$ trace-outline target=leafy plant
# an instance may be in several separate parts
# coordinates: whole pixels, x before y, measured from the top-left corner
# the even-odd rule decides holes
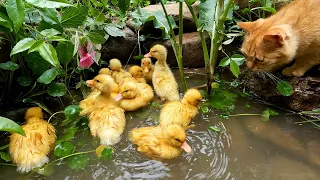
[[[20,125],[19,125],[13,121],[7,118],[0,116],[0,131],[5,131],[13,133],[17,133],[22,135],[25,136],[25,134],[23,130]]]

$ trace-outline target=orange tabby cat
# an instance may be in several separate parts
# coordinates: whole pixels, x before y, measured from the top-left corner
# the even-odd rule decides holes
[[[254,70],[275,71],[284,67],[294,59],[296,60],[293,66],[285,68],[282,72],[283,75],[288,76],[302,76],[310,69],[314,66],[320,64],[320,0],[295,0],[283,8],[274,15],[266,19],[262,19],[252,22],[241,22],[237,24],[248,33],[242,46],[241,51],[247,58],[247,67]]]

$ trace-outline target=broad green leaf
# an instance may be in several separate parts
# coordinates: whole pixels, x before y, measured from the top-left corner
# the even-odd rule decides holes
[[[39,77],[37,81],[43,84],[49,84],[55,79],[58,74],[58,72],[56,68],[52,68],[46,71]]]
[[[189,5],[191,5],[195,3],[197,1],[195,0],[185,0],[185,4],[186,3]]]
[[[23,130],[20,125],[19,125],[13,121],[7,118],[0,116],[0,131],[5,131],[13,133],[17,133],[22,135],[25,136],[25,134]]]
[[[51,28],[52,29],[46,29],[40,32],[40,34],[47,37],[51,37],[62,33],[56,30]]]
[[[68,41],[68,40],[60,36],[53,36],[49,37],[49,40],[52,41],[60,41],[58,42],[63,41]]]
[[[230,58],[238,64],[239,66],[243,64],[245,60],[245,57],[241,55],[237,54],[235,54],[230,57]]]
[[[229,57],[225,57],[220,61],[219,66],[224,67],[230,64],[230,58]]]
[[[28,53],[31,53],[36,51],[40,49],[39,48],[45,44],[45,41],[43,40],[39,40],[35,42],[34,42],[32,46],[29,48]]]
[[[11,161],[11,158],[9,153],[5,152],[0,152],[0,155],[1,159],[2,159],[7,162]]]
[[[68,166],[72,169],[78,170],[79,169],[83,169],[87,166],[89,159],[88,155],[86,154],[78,154],[80,155],[75,155],[68,158],[67,161]]]
[[[63,135],[59,140],[58,142],[68,141],[74,138],[75,134],[76,133],[78,129],[77,127],[72,126],[65,130],[64,134],[63,132]]]
[[[33,73],[39,76],[41,75],[49,68],[50,64],[46,61],[36,52],[32,52],[32,53],[26,55],[25,60],[27,63],[27,67],[33,71]]]
[[[236,98],[237,100],[238,95],[230,92],[227,90],[215,89],[211,95],[210,94],[209,100],[209,104],[213,107],[220,110],[225,112],[234,110],[235,106]]]
[[[108,146],[101,145],[97,148],[96,149],[96,153],[98,157],[104,160],[108,160],[112,159],[113,153],[113,148]]]
[[[211,126],[210,125],[209,130],[216,132],[220,132],[222,130],[220,128],[215,125],[216,126]]]
[[[42,57],[52,65],[55,67],[59,67],[60,65],[59,61],[58,60],[56,51],[52,45],[46,43],[41,46],[40,46],[38,50],[37,50]]]
[[[18,83],[22,86],[28,86],[32,83],[33,79],[32,77],[28,76],[21,76],[17,78]]]
[[[9,18],[8,15],[4,14],[5,13],[0,12],[0,25],[1,25],[7,28],[11,31],[12,31],[12,26],[13,28],[12,22]]]
[[[105,42],[104,35],[99,34],[101,33],[95,32],[89,32],[87,35],[92,42],[96,44],[103,44]]]
[[[82,25],[83,25],[84,20],[85,20],[88,13],[88,8],[84,6],[79,6],[81,7],[70,7],[63,11],[63,13],[61,19],[61,25],[64,27],[77,28]]]
[[[51,176],[54,172],[54,170],[55,164],[49,164],[51,163],[47,164],[39,168],[36,168],[32,170],[39,174],[47,177]]]
[[[285,81],[279,81],[277,85],[277,90],[284,96],[290,96],[292,95],[294,91],[293,88],[289,82]]]
[[[131,13],[132,19],[133,17],[133,22],[134,22],[137,29],[142,25],[149,21],[150,21],[154,20],[154,16],[153,13],[150,12],[146,10],[139,7],[138,9]]]
[[[122,13],[125,14],[128,9],[130,4],[130,0],[118,0],[118,5]]]
[[[24,0],[28,3],[33,5],[37,7],[44,8],[58,8],[72,6],[72,4],[66,0]]]
[[[238,65],[235,61],[231,60],[230,63],[230,69],[233,74],[238,78],[240,71],[240,69]]]
[[[1,145],[0,150],[3,150],[9,147],[9,144],[6,145],[2,146]]]
[[[22,52],[30,48],[36,41],[35,39],[31,38],[25,38],[21,40],[13,47],[13,48],[10,54],[10,56],[11,56],[20,52]]]
[[[202,28],[207,31],[211,33],[211,32],[213,28],[215,19],[215,15],[216,5],[218,1],[216,0],[207,0],[205,1],[201,1],[200,5],[199,14],[199,23]]]
[[[73,56],[77,53],[80,43],[80,39],[78,33],[78,32],[77,30],[75,34],[72,38],[74,39],[73,43],[74,41],[74,47]]]
[[[17,64],[12,62],[12,61],[8,61],[5,63],[1,63],[0,65],[0,69],[8,70],[13,71],[14,71],[20,68],[21,67]]]
[[[26,8],[25,11],[24,23],[31,24],[37,24],[41,22],[42,18],[39,13],[39,10],[38,9],[33,7],[28,7],[30,8]]]
[[[67,119],[74,120],[79,117],[80,111],[80,107],[77,105],[71,105],[67,106],[64,110],[65,115]]]
[[[158,11],[154,13],[155,18],[153,22],[155,28],[161,29],[162,31],[162,37],[167,38],[168,38],[171,32],[170,28],[169,23],[172,25],[170,26],[174,29],[177,28],[175,21],[172,16],[168,16],[169,22],[168,24],[168,22],[165,16],[161,11]]]
[[[125,34],[122,30],[115,26],[111,24],[109,24],[104,27],[104,28],[107,33],[108,34],[113,37],[124,37],[125,35]]]
[[[14,27],[15,30],[18,31],[22,25],[22,24],[24,21],[25,13],[25,9],[23,0],[7,0],[6,3],[6,8],[9,18],[12,20]]]
[[[55,8],[41,8],[39,9],[40,13],[41,17],[42,15],[43,20],[50,24],[60,24],[60,20],[59,19],[61,18],[59,14]]]
[[[59,42],[58,46],[56,47],[57,55],[59,60],[62,64],[67,65],[70,61],[72,59],[74,50],[74,46],[72,42],[68,41],[64,42]]]
[[[209,110],[208,106],[201,106],[201,108],[200,108],[202,113],[205,114],[209,112]]]
[[[65,142],[61,142],[56,145],[54,149],[54,155],[58,157],[64,157],[68,155],[72,154],[75,148],[73,144],[71,142],[67,141]]]
[[[64,84],[60,83],[51,83],[48,88],[47,90],[49,95],[55,97],[59,97],[64,96],[67,91],[67,87]]]
[[[37,30],[38,28],[38,31],[41,31],[47,29],[52,29],[50,28],[54,29],[59,30],[57,31],[63,32],[63,26],[62,28],[61,24],[50,24],[43,20],[38,24]]]

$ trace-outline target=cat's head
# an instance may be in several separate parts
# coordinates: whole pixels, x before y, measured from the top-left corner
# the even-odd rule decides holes
[[[284,25],[274,25],[270,22],[263,19],[258,20],[253,22],[241,22],[237,25],[247,32],[247,34],[241,48],[241,52],[246,56],[248,68],[258,71],[275,71],[283,67],[291,61],[295,55],[297,47],[297,37],[293,35],[293,31],[290,25],[282,24]]]

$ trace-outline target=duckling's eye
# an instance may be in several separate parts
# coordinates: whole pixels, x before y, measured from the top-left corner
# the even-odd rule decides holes
[[[156,53],[156,50],[154,50],[153,53]]]
[[[127,93],[128,91],[129,90],[125,90],[124,93]]]
[[[97,80],[95,81],[99,83],[101,81]]]
[[[176,138],[175,140],[179,142],[182,142],[180,140]]]

